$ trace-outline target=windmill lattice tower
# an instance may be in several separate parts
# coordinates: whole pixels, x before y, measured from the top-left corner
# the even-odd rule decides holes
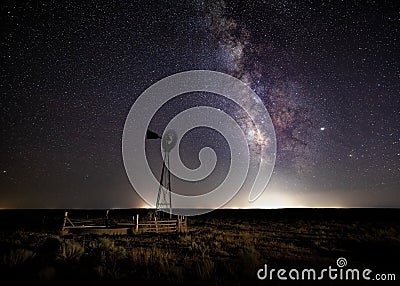
[[[163,163],[158,192],[156,206],[156,218],[160,218],[162,212],[169,213],[169,217],[172,218],[172,207],[171,184],[170,159],[170,152],[175,146],[177,139],[176,133],[172,130],[167,130],[162,139],[162,148],[164,152],[163,157]]]

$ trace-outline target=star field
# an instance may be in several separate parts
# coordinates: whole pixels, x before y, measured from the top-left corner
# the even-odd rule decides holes
[[[225,72],[242,80],[258,94],[269,112],[275,127],[277,143],[277,160],[269,191],[294,197],[310,197],[309,206],[317,206],[336,196],[343,206],[400,206],[399,192],[400,180],[400,5],[395,1],[218,1],[184,1],[176,5],[165,1],[93,1],[60,3],[56,1],[8,1],[1,4],[0,76],[1,138],[0,208],[61,207],[92,208],[144,206],[139,197],[135,195],[126,177],[122,162],[121,139],[124,122],[131,106],[139,95],[150,85],[171,74],[194,69],[207,69]],[[215,95],[201,94],[187,98],[179,97],[162,108],[150,126],[160,134],[170,118],[190,106],[209,105],[225,110],[243,125],[248,135],[263,145],[262,138],[256,137],[241,108]],[[183,159],[190,167],[197,167],[197,150],[212,140],[220,160],[218,168],[206,185],[206,189],[219,183],[226,169],[229,158],[223,139],[208,131],[198,130],[186,136],[181,146]],[[159,173],[160,165],[159,142],[149,142],[148,155],[155,173]],[[233,204],[246,207],[238,196]],[[176,182],[176,186],[187,187],[184,182]],[[268,206],[268,197],[260,202]]]

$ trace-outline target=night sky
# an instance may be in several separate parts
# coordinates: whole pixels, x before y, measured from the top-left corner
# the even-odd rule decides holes
[[[26,1],[1,1],[0,69],[1,115],[0,208],[123,208],[147,206],[134,191],[126,175],[122,159],[121,144],[124,122],[132,105],[142,92],[162,78],[182,71],[206,69],[227,73],[245,82],[258,94],[269,112],[275,127],[277,147],[276,164],[270,183],[262,196],[253,205],[247,202],[247,194],[240,192],[226,207],[255,207],[400,207],[400,4],[396,1],[181,1],[108,1]],[[195,186],[175,178],[172,184],[176,191],[189,188],[213,188],[221,182],[229,166],[228,146],[220,135],[206,128],[198,128],[184,136],[180,149],[182,160],[191,168],[198,166],[198,151],[205,146],[214,147],[218,157],[217,167],[207,180]],[[242,109],[215,94],[197,93],[174,99],[157,112],[150,125],[151,129],[161,134],[171,118],[189,107],[205,105],[225,110],[246,129],[250,127]],[[160,140],[148,140],[146,147],[148,159],[157,177],[161,169]]]

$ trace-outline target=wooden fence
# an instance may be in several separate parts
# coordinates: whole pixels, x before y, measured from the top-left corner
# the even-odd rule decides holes
[[[122,235],[130,233],[134,233],[138,234],[143,233],[162,233],[183,232],[187,232],[187,222],[186,217],[177,215],[176,219],[155,220],[141,221],[139,219],[139,215],[136,215],[133,223],[120,223],[109,225],[108,212],[105,218],[87,219],[72,219],[68,217],[68,212],[65,212],[63,226],[61,232],[62,235],[71,234],[101,234]]]

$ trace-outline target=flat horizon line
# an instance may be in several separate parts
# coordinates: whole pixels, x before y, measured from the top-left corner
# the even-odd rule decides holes
[[[400,206],[385,206],[351,207],[312,207],[301,206],[297,207],[284,207],[262,208],[239,208],[235,207],[229,208],[220,208],[215,210],[204,208],[190,208],[192,209],[184,208],[172,208],[178,210],[205,210],[210,211],[237,210],[289,210],[300,209],[304,210],[311,209],[366,209],[400,209]],[[57,210],[61,211],[76,210],[135,210],[156,210],[156,208],[146,207],[139,207],[123,208],[115,207],[113,208],[0,208],[0,211],[5,210]]]

